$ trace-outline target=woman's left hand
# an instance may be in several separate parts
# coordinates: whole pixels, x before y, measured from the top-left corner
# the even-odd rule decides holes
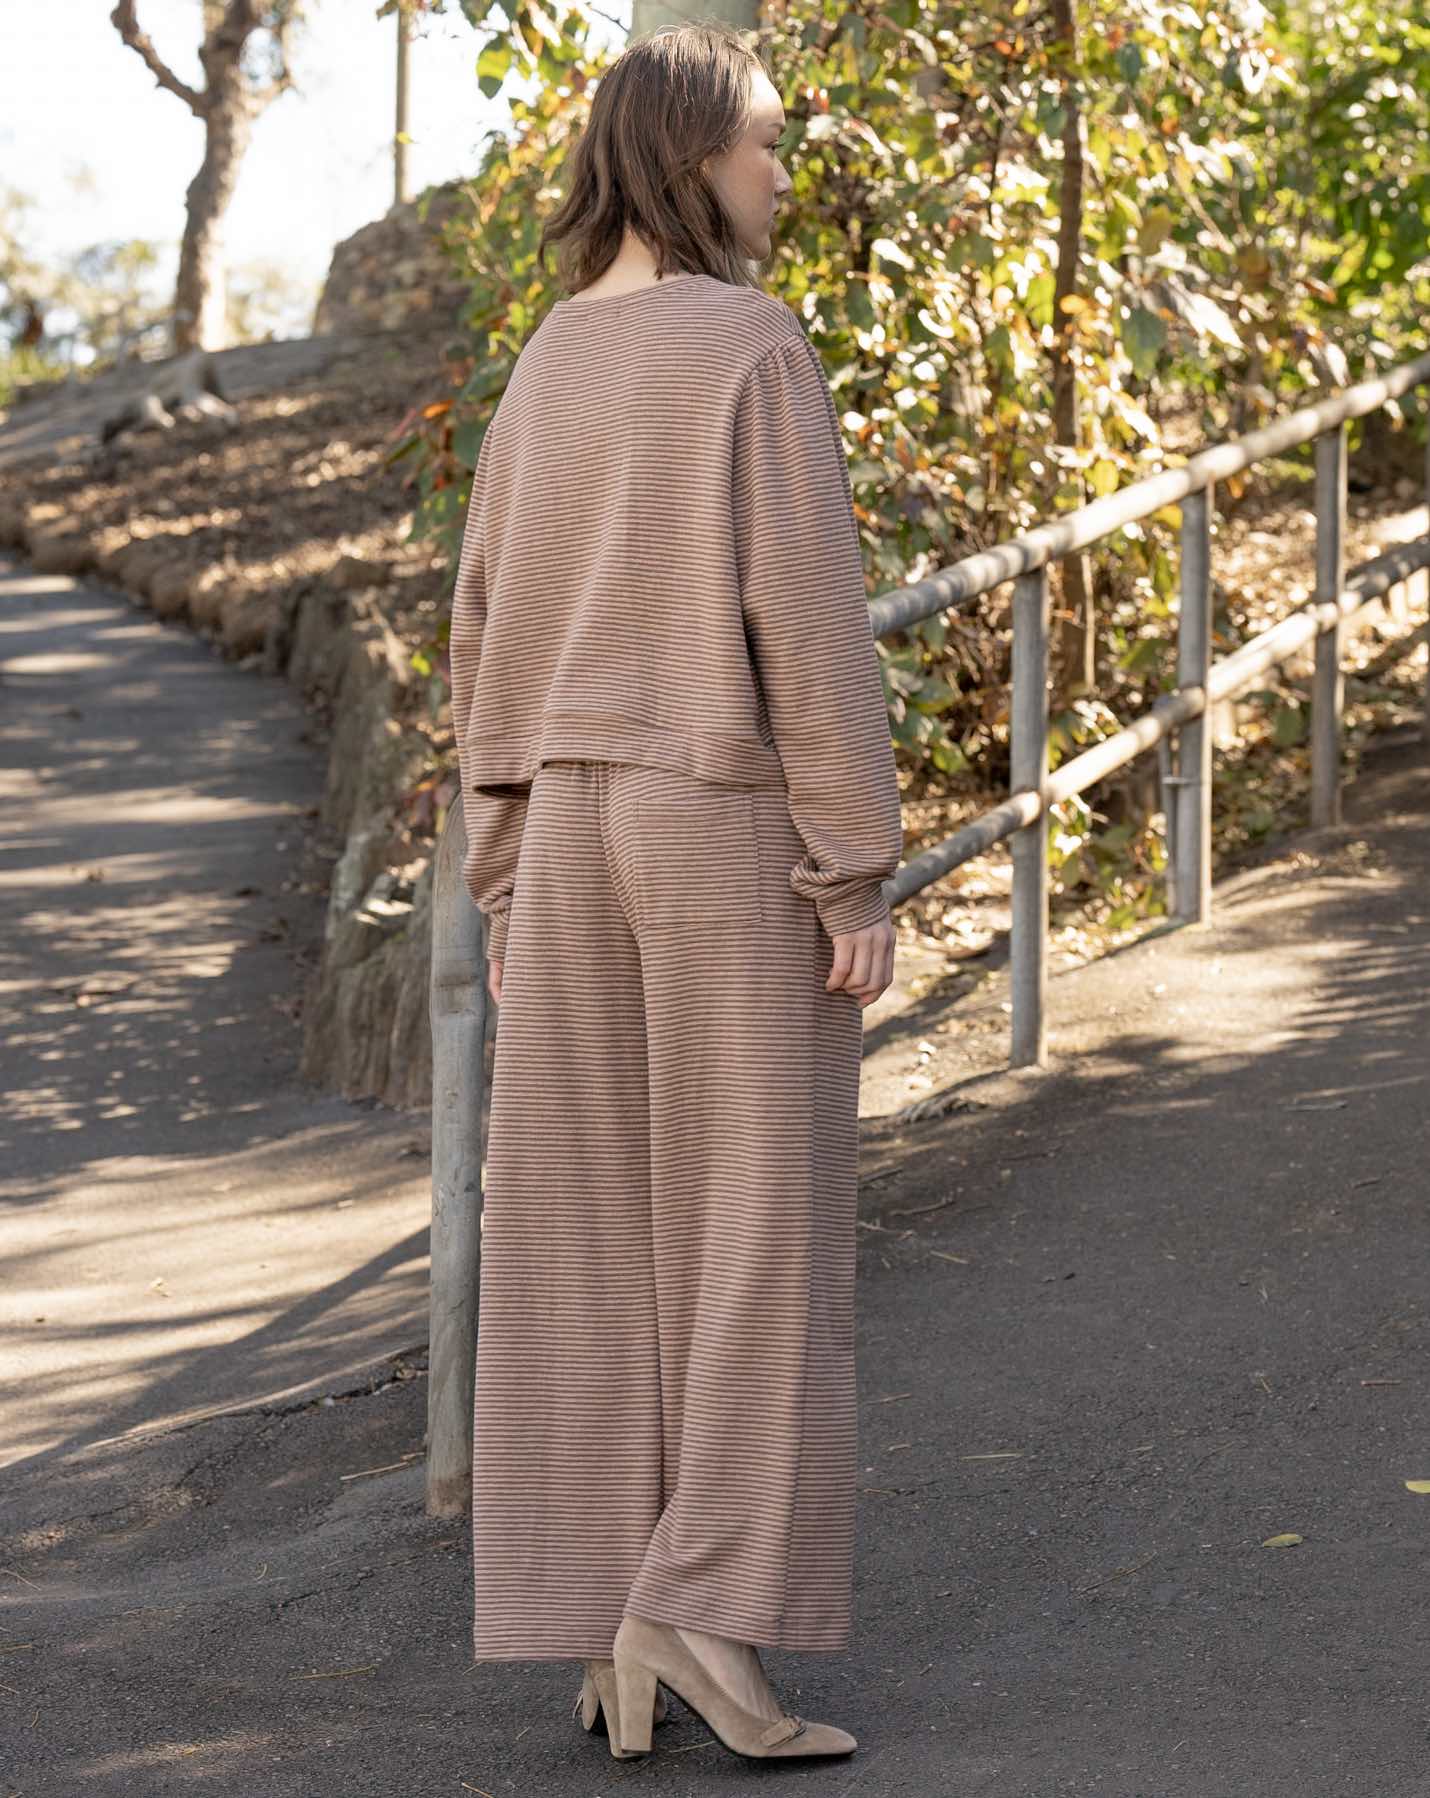
[[[855,931],[832,933],[833,964],[825,984],[827,990],[848,990],[854,994],[861,1008],[867,1008],[892,983],[895,948],[895,935],[891,920],[887,915],[883,920]]]

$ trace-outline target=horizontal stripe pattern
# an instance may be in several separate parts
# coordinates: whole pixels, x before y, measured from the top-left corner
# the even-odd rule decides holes
[[[625,1610],[775,1648],[838,1651],[850,1642],[857,1450],[854,1345],[855,1188],[862,1011],[851,993],[825,991],[833,945],[788,876],[805,851],[783,790],[733,788],[644,764],[550,760],[533,779],[514,886],[491,1092],[482,1234],[473,1454],[474,1655],[477,1660],[606,1657]]]
[[[453,597],[450,644],[452,712],[469,831],[464,881],[487,917],[491,953],[503,954],[524,810],[519,794],[547,756],[645,763],[718,783],[786,792],[801,845],[790,888],[813,903],[828,931],[851,930],[888,916],[881,885],[897,867],[903,836],[894,758],[842,438],[824,368],[796,313],[775,295],[688,272],[627,294],[557,302],[524,346],[479,449]]]

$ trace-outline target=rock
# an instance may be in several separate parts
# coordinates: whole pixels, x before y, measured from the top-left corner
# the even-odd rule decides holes
[[[374,688],[365,704],[340,707],[330,746],[328,777],[320,814],[325,828],[344,835],[379,811],[388,816],[394,797],[417,782],[430,755],[430,744],[424,732],[406,727],[382,710],[381,689]]]
[[[110,531],[96,546],[94,554],[94,567],[98,574],[106,581],[122,585],[121,557],[132,545],[132,538],[122,531]]]
[[[269,622],[277,607],[277,599],[263,588],[250,588],[232,595],[216,620],[224,654],[234,659],[262,651]]]
[[[330,880],[329,899],[325,936],[330,944],[338,936],[344,920],[361,908],[379,876],[384,873],[391,830],[385,817],[359,824],[349,831],[343,852],[334,866]],[[348,959],[336,949],[333,954],[340,961]]]
[[[330,590],[325,583],[307,585],[298,596],[291,630],[292,641],[286,666],[288,679],[301,692],[308,693],[316,689],[331,698],[338,691],[346,656],[345,634],[350,620],[350,611],[342,596]]]
[[[434,187],[413,201],[391,207],[388,212],[336,246],[314,317],[314,333],[399,329],[416,316],[441,309],[455,316],[467,294],[467,286],[440,241],[441,226],[453,213],[470,204],[457,180]]]
[[[195,583],[191,568],[187,564],[171,563],[155,572],[149,583],[149,597],[152,608],[158,616],[168,619],[181,619],[188,615],[190,595]]]
[[[189,617],[196,626],[215,632],[219,630],[225,610],[241,602],[248,591],[245,582],[229,567],[218,566],[207,572],[210,577],[191,583],[188,606]]]
[[[133,538],[105,557],[109,565],[107,572],[132,595],[147,599],[151,580],[163,569],[182,565],[182,549],[177,550],[171,538]]]
[[[90,537],[82,531],[38,531],[30,533],[27,543],[28,557],[35,570],[42,573],[81,574],[93,565],[93,551]]]
[[[304,1043],[301,1070],[304,1077],[347,1098],[375,1096],[390,1106],[423,1107],[430,1104],[432,1071],[428,995],[431,942],[431,863],[416,884],[406,916],[388,928],[375,924],[368,952],[357,961],[324,960],[311,979],[304,1009]]]
[[[339,558],[327,575],[327,582],[332,588],[343,591],[362,589],[386,583],[390,578],[390,569],[386,564],[369,562],[353,555],[345,555]]]

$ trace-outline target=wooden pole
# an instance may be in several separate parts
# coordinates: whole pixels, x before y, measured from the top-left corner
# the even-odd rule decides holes
[[[451,806],[437,845],[434,871],[430,999],[433,1048],[431,1265],[426,1507],[433,1516],[457,1516],[470,1506],[482,1191],[481,1171],[484,1107],[484,1045],[488,997],[483,920],[460,876],[467,842],[460,797]]]
[[[410,88],[410,18],[405,0],[399,0],[396,12],[397,29],[396,94],[394,137],[394,204],[401,205],[409,199],[407,152],[409,139],[408,125]]]

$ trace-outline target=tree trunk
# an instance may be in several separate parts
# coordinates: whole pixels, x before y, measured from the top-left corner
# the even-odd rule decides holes
[[[227,299],[222,230],[224,216],[232,198],[251,135],[252,121],[248,98],[234,71],[211,95],[205,118],[205,146],[202,162],[186,193],[186,226],[181,247],[174,302],[173,343],[175,353],[194,348],[221,348],[227,344]]]
[[[159,86],[178,96],[204,125],[205,146],[202,164],[187,191],[185,226],[176,285],[172,334],[174,352],[221,347],[227,342],[227,311],[222,248],[222,222],[233,195],[256,115],[292,84],[288,63],[288,37],[301,12],[296,2],[276,10],[259,0],[201,0],[203,36],[199,57],[206,84],[199,90],[182,81],[164,61],[138,21],[137,0],[117,0],[109,17],[125,44],[141,58]],[[243,70],[244,52],[252,35],[266,32],[275,51],[276,74],[260,87]]]

